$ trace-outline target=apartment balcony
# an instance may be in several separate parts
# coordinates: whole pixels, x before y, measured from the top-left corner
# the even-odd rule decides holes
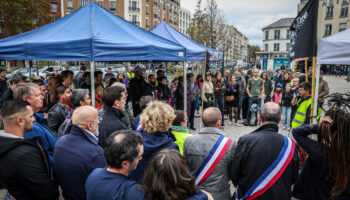
[[[129,7],[129,12],[140,12],[140,8],[136,7]]]

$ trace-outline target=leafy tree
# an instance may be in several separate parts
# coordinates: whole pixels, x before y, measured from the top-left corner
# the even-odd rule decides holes
[[[14,35],[31,30],[35,28],[45,24],[50,18],[49,12],[50,10],[50,4],[48,0],[1,0],[0,5],[2,16],[4,20],[1,20],[0,26],[5,28],[5,37]]]
[[[259,46],[257,45],[253,46],[249,46],[249,55],[250,59],[255,61],[256,57],[256,52],[260,52],[261,50]]]

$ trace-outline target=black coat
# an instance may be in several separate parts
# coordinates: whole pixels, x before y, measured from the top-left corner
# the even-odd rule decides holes
[[[49,160],[45,148],[42,144],[40,138],[37,137],[30,139],[12,138],[0,136],[0,189],[5,188],[8,190],[10,194],[18,200],[53,200],[58,199],[59,194],[57,185],[53,184],[51,168],[49,164]]]
[[[330,181],[326,181],[329,169],[327,159],[325,160],[323,148],[317,141],[313,140],[308,137],[309,135],[317,133],[317,125],[305,125],[292,130],[294,131],[292,133],[295,139],[302,148],[307,152],[309,156],[299,176],[297,181],[294,186],[292,196],[302,200],[329,200],[332,184]],[[346,200],[350,199],[350,182],[348,182],[344,192],[340,195],[335,198],[335,200]]]
[[[167,85],[165,85],[159,84],[158,87],[158,99],[164,101],[168,101],[168,100],[171,96],[170,90]]]
[[[1,96],[0,109],[4,103],[5,102],[8,100],[13,100],[14,96],[13,98],[13,90],[10,88],[8,88]]]
[[[133,103],[138,102],[141,98],[141,97],[145,95],[145,90],[146,84],[147,84],[143,78],[144,77],[138,78],[136,77],[132,79],[129,84],[129,88],[128,93],[130,98]]]
[[[80,88],[82,83],[82,82],[86,81],[85,80],[83,76],[84,73],[80,71],[75,75],[75,76],[73,80],[73,81],[75,88]]]
[[[126,125],[122,122],[119,120],[123,117],[123,113],[120,111],[114,108],[110,107],[107,106],[105,113],[103,115],[102,120],[99,125],[99,136],[98,134],[99,141],[102,147],[104,147],[106,143],[105,143],[107,138],[114,132],[120,130],[126,130],[128,129]]]
[[[278,126],[275,124],[267,124],[262,126],[255,131],[240,138],[237,145],[233,161],[234,161],[232,173],[233,182],[236,187],[238,186],[238,197],[240,198],[247,193],[248,190],[262,174],[266,171],[279,155],[284,144],[284,136],[278,134]],[[275,184],[264,193],[256,199],[263,200],[284,200],[291,199],[291,187],[297,179],[299,167],[298,156],[296,148],[292,159],[282,175],[275,183]]]
[[[71,114],[71,110],[65,106],[65,105],[60,102],[58,102],[49,110],[48,114],[48,118],[47,123],[48,121],[48,126],[52,132],[53,132],[56,137],[58,136],[58,130],[59,128],[63,123],[68,115],[69,114]]]
[[[293,90],[291,90],[288,92],[287,92],[284,90],[282,94],[282,106],[287,107],[291,107],[291,103],[293,99],[294,95],[294,94]]]

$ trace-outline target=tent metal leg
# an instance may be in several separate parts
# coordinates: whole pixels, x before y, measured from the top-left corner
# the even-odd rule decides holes
[[[91,97],[92,107],[95,107],[95,86],[94,73],[95,69],[94,68],[95,63],[96,62],[92,61],[90,63],[90,69],[91,85]]]
[[[187,117],[188,117],[187,114],[187,69],[185,65],[185,62],[183,62],[183,69],[184,75],[183,73],[184,85],[184,112]],[[186,126],[187,128],[187,125]]]

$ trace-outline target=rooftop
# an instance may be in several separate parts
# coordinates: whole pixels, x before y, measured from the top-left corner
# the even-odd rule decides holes
[[[263,28],[264,31],[264,29],[275,28],[286,27],[290,27],[292,23],[294,20],[294,18],[283,18]]]

